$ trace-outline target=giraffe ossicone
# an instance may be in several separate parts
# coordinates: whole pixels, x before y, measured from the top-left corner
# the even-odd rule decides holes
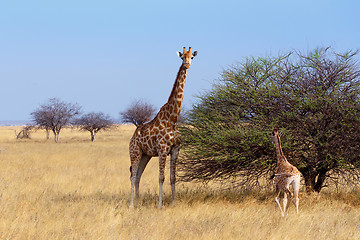
[[[158,113],[153,120],[137,127],[130,141],[129,149],[131,164],[130,170],[131,174],[130,178],[131,182],[131,192],[130,207],[134,207],[134,201],[139,198],[139,185],[142,174],[151,157],[159,157],[159,199],[158,203],[159,209],[162,205],[162,197],[163,183],[165,178],[164,174],[166,159],[169,154],[170,156],[170,179],[172,194],[172,200],[174,204],[176,199],[175,192],[175,181],[176,163],[180,148],[180,133],[176,125],[181,109],[184,93],[184,88],[188,70],[192,63],[192,59],[197,55],[197,51],[192,52],[190,47],[188,52],[184,46],[182,53],[178,51],[178,56],[182,59],[182,63],[176,77],[171,93],[167,102],[163,105]]]

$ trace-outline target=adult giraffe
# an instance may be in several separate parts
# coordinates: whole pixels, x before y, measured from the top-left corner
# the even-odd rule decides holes
[[[299,199],[298,197],[300,185],[300,180],[301,174],[299,170],[294,166],[288,162],[282,150],[279,131],[275,129],[272,134],[272,139],[276,150],[277,160],[277,164],[275,172],[275,188],[276,186],[275,200],[280,209],[282,216],[286,216],[289,206],[288,197],[290,198],[294,197],[294,202],[296,209],[297,214],[298,212]],[[285,192],[284,193],[283,200],[283,210],[280,204],[280,200],[279,196],[281,191]],[[290,184],[293,186],[294,196],[289,189]]]
[[[180,146],[180,134],[176,126],[177,121],[180,113],[183,100],[185,82],[188,70],[192,63],[192,59],[197,55],[197,51],[191,52],[191,46],[187,52],[185,46],[183,49],[183,53],[178,52],[178,56],[183,60],[179,70],[170,95],[166,104],[162,106],[155,118],[151,121],[137,127],[130,141],[129,150],[131,162],[130,172],[131,170],[131,194],[130,207],[134,207],[134,187],[135,189],[135,198],[138,199],[139,195],[139,184],[141,176],[147,164],[152,157],[159,157],[159,198],[158,207],[161,208],[162,204],[162,193],[164,178],[165,180],[164,174],[165,164],[167,155],[171,154],[170,165],[170,178],[172,194],[172,200],[175,204],[175,179],[176,161],[178,157]]]

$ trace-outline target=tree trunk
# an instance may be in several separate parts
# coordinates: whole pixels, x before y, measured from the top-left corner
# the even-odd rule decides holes
[[[319,193],[321,190],[323,186],[325,179],[326,179],[326,175],[327,171],[323,169],[321,169],[318,174],[317,180],[314,187],[314,190]]]
[[[304,177],[306,189],[306,192],[310,193],[311,192],[315,192],[319,193],[321,190],[323,186],[326,176],[327,170],[323,169],[315,170],[315,169],[312,171],[302,172],[303,177]]]
[[[50,138],[50,130],[48,129],[46,129],[46,139],[49,140]]]
[[[91,141],[94,142],[95,140],[95,132],[93,131],[91,131]]]
[[[57,144],[59,141],[59,132],[58,132],[55,130],[53,130],[54,135],[54,139]]]
[[[316,176],[315,174],[307,175],[303,174],[304,180],[305,180],[306,192],[309,193],[313,191],[314,191],[315,180]]]

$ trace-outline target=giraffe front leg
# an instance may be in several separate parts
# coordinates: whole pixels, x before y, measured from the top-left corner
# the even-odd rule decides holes
[[[148,163],[151,158],[152,157],[145,154],[142,154],[139,164],[138,163],[138,168],[136,176],[135,185],[135,198],[138,199],[139,199],[139,185],[142,174]]]
[[[159,155],[159,195],[158,208],[161,208],[162,206],[162,199],[163,185],[165,178],[164,174],[166,159],[166,154],[161,154],[163,155]]]
[[[170,179],[172,194],[172,204],[174,205],[176,201],[175,185],[176,181],[176,163],[179,153],[179,147],[177,147],[172,149],[170,163]]]

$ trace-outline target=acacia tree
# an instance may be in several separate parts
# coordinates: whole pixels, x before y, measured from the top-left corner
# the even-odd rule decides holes
[[[359,184],[360,150],[360,90],[359,85],[360,75],[359,66],[355,60],[356,52],[349,52],[342,54],[331,52],[330,48],[321,48],[307,54],[295,53],[277,57],[249,58],[243,63],[229,68],[222,73],[220,83],[214,86],[213,90],[201,96],[198,104],[193,106],[188,119],[188,123],[182,129],[184,149],[179,165],[182,171],[181,178],[185,181],[195,180],[204,181],[215,179],[234,179],[248,186],[259,184],[259,179],[272,175],[276,164],[276,155],[269,135],[274,127],[279,128],[285,133],[282,142],[284,151],[289,161],[299,169],[304,178],[307,190],[320,192],[327,181],[340,182],[341,178],[348,177],[347,182]]]
[[[156,109],[153,105],[149,103],[144,100],[135,100],[137,101],[133,101],[130,105],[125,111],[121,112],[120,113],[121,121],[124,123],[131,123],[137,126],[144,124],[146,122],[150,121],[155,114]]]
[[[109,115],[105,115],[104,113],[100,112],[94,113],[96,112],[92,112],[82,116],[74,121],[74,124],[79,126],[81,130],[88,131],[90,132],[91,136],[91,142],[95,141],[95,135],[101,130],[107,130],[113,127],[114,122]]]
[[[57,98],[50,98],[48,103],[41,105],[38,109],[31,113],[32,119],[36,125],[47,130],[51,130],[54,134],[55,143],[59,141],[59,136],[61,129],[65,126],[69,124],[72,118],[80,113],[81,107],[76,104],[68,103],[64,102]]]

